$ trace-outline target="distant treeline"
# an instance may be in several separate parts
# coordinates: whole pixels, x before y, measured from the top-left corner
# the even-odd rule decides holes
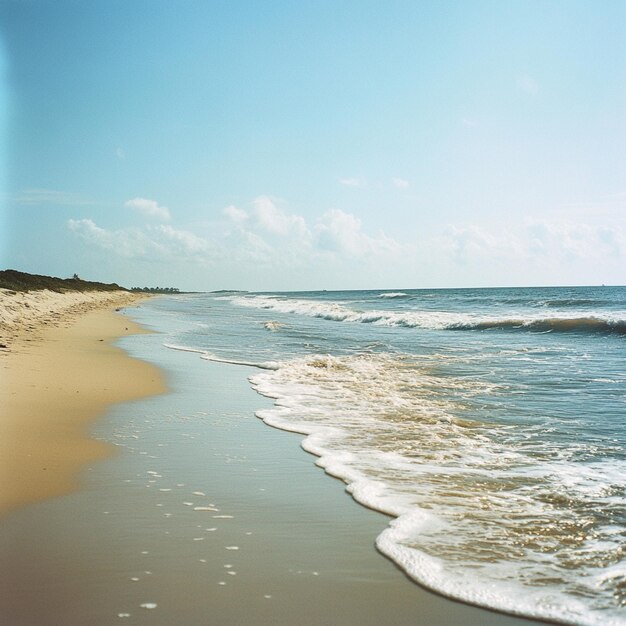
[[[10,269],[0,271],[0,288],[15,291],[20,291],[41,290],[46,289],[60,293],[68,291],[113,291],[125,289],[114,283],[108,284],[84,280],[76,274],[71,278],[64,279],[42,275],[29,274]]]
[[[173,287],[156,287],[135,287],[131,288],[132,293],[133,292],[160,293],[167,294],[180,293],[180,289]]]

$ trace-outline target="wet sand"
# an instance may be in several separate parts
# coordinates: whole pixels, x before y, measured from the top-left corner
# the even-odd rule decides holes
[[[315,624],[519,626],[535,623],[456,603],[421,589],[374,549],[374,539],[389,521],[385,516],[359,506],[345,492],[344,485],[314,466],[315,458],[300,450],[298,435],[269,428],[254,416],[254,411],[270,404],[251,390],[246,378],[251,372],[246,368],[202,361],[196,355],[168,350],[162,346],[158,334],[129,336],[121,345],[132,354],[166,370],[170,393],[112,406],[92,431],[101,447],[116,446],[120,454],[87,466],[81,480],[82,489],[11,512],[0,520],[0,624],[210,624],[311,625]]]

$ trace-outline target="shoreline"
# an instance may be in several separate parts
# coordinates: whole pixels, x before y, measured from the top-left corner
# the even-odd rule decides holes
[[[6,292],[3,296],[2,352],[1,356],[3,409],[0,424],[0,475],[2,479],[0,494],[0,515],[28,504],[72,492],[80,486],[79,474],[85,464],[112,455],[115,449],[93,439],[88,428],[112,405],[166,391],[162,373],[154,366],[132,358],[124,350],[112,344],[121,337],[146,331],[137,324],[112,309],[137,303],[138,298],[125,292],[109,294],[60,294],[36,292],[14,295],[8,306]]]
[[[251,388],[245,367],[193,359],[189,354],[163,348],[159,336],[142,329],[159,327],[147,306],[129,311],[138,324],[107,310],[80,316],[70,327],[45,330],[51,368],[57,363],[59,351],[70,350],[69,340],[91,369],[98,360],[100,398],[112,401],[101,386],[121,361],[162,373],[169,382],[169,394],[136,396],[104,405],[105,419],[84,421],[79,428],[82,444],[88,435],[104,454],[80,463],[79,489],[68,489],[62,498],[47,497],[3,516],[0,525],[0,555],[5,566],[0,577],[0,616],[13,624],[110,624],[119,622],[142,624],[203,623],[313,626],[322,623],[373,625],[379,624],[445,626],[456,623],[471,626],[514,626],[537,623],[446,599],[413,583],[395,564],[376,551],[373,540],[388,522],[388,517],[364,507],[347,495],[343,483],[326,475],[300,447],[300,435],[268,427],[254,413],[272,403]],[[35,377],[41,374],[34,359],[43,344],[31,341],[20,354]],[[108,339],[94,331],[97,320],[117,323]],[[123,334],[122,349],[109,344]]]

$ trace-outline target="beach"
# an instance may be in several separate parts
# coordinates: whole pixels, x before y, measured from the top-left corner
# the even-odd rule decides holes
[[[113,623],[180,624],[466,624],[504,626],[528,622],[448,600],[415,585],[392,563],[375,550],[373,538],[387,526],[389,517],[357,505],[345,492],[344,484],[325,475],[299,446],[300,436],[266,427],[253,412],[272,403],[254,393],[247,382],[248,368],[208,362],[190,371],[188,354],[163,348],[159,334],[142,332],[128,316],[145,321],[142,304],[121,314],[106,310],[90,311],[64,318],[64,324],[37,331],[36,341],[14,341],[4,358],[3,388],[10,391],[10,411],[3,410],[3,516],[0,520],[0,553],[3,565],[0,598],[0,621],[12,624],[108,624]]]
[[[0,626],[108,626],[113,624],[249,626],[626,626],[626,81],[626,1],[592,2],[586,0],[362,2],[148,2],[0,0]]]
[[[143,332],[139,326],[112,309],[137,301],[137,297],[124,292],[98,294],[56,293],[47,290],[19,293],[2,291],[2,341],[5,346],[0,357],[3,402],[0,445],[2,488],[0,495],[0,513],[36,500],[66,493],[76,488],[78,471],[86,463],[113,453],[111,447],[95,441],[88,436],[89,424],[110,405],[164,391],[162,375],[157,369],[137,360],[129,359],[123,351],[111,344],[123,335]]]

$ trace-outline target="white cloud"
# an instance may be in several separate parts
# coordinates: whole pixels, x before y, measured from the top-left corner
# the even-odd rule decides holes
[[[611,225],[593,225],[585,223],[562,220],[533,220],[528,222],[526,230],[529,241],[529,248],[535,254],[543,256],[552,256],[563,262],[574,259],[594,261],[603,260],[608,256],[615,257],[626,256],[626,233],[623,227],[615,224]]]
[[[223,214],[231,221],[237,224],[241,224],[245,222],[250,218],[248,214],[244,209],[240,209],[233,205],[229,205],[222,210]]]
[[[339,179],[339,183],[345,186],[353,187],[357,188],[362,187],[366,184],[361,179],[353,177],[343,178]]]
[[[401,178],[395,177],[392,179],[392,183],[396,188],[403,189],[407,189],[410,185],[409,181]]]
[[[67,222],[69,229],[85,241],[102,249],[127,258],[140,258],[151,255],[158,255],[160,252],[158,244],[150,239],[143,231],[135,229],[124,229],[116,231],[111,231],[101,228],[89,219],[83,219],[77,220],[71,219]]]
[[[126,154],[123,148],[119,147],[116,150],[116,157],[120,160],[125,160],[126,158]]]
[[[311,285],[360,286],[392,284],[434,285],[477,284],[573,284],[585,282],[617,282],[621,280],[626,252],[626,221],[610,212],[595,220],[592,212],[566,217],[560,214],[515,223],[499,222],[454,224],[438,235],[425,231],[401,242],[381,233],[370,233],[357,215],[336,208],[306,219],[275,200],[262,195],[253,201],[248,211],[231,205],[224,208],[217,220],[185,229],[169,224],[146,224],[114,230],[103,228],[90,219],[70,219],[67,224],[70,231],[93,250],[100,249],[103,262],[113,257],[142,260],[141,266],[148,268],[150,263],[159,264],[158,272],[170,270],[201,284],[202,276],[236,277],[243,288],[305,288]],[[208,273],[193,269],[209,267],[214,268]]]
[[[315,226],[316,242],[319,248],[323,250],[337,253],[351,257],[361,257],[367,255],[372,255],[392,253],[399,249],[399,245],[392,239],[381,233],[376,237],[372,237],[362,232],[360,220],[355,216],[337,209],[333,209],[327,212]]]
[[[70,230],[79,234],[96,242],[105,240],[105,233],[104,229],[100,228],[90,219],[81,219],[79,220],[69,219],[67,223]]]
[[[439,248],[457,263],[463,265],[487,261],[498,261],[510,264],[512,268],[519,262],[549,266],[562,270],[571,270],[571,262],[585,262],[601,263],[609,257],[616,258],[626,255],[626,230],[620,225],[595,225],[587,223],[561,220],[532,219],[515,229],[494,230],[473,224],[467,225],[450,225],[438,241]]]
[[[169,225],[150,226],[143,229],[129,228],[112,231],[102,228],[89,219],[82,219],[78,220],[70,219],[67,224],[69,229],[85,241],[104,250],[126,258],[143,258],[155,261],[167,261],[178,260],[198,262],[202,264],[208,263],[215,258],[218,252],[218,245],[187,231],[173,228]]]
[[[523,92],[530,95],[536,95],[539,93],[540,89],[538,82],[532,77],[526,74],[525,74],[518,77],[516,84],[518,89]]]
[[[159,236],[160,241],[167,249],[172,256],[184,257],[192,257],[204,260],[209,258],[212,254],[215,246],[205,239],[200,237],[193,233],[185,230],[176,229],[168,225],[161,225],[151,230]]]
[[[442,251],[450,255],[458,264],[463,264],[477,260],[492,259],[498,258],[502,259],[516,257],[523,253],[518,240],[510,235],[507,231],[495,233],[477,225],[448,225],[440,244]]]
[[[310,232],[303,217],[293,214],[289,214],[275,204],[273,200],[266,196],[262,196],[257,198],[253,201],[254,213],[257,223],[260,228],[268,233],[285,237],[287,236],[308,239],[310,238]]]
[[[154,218],[163,221],[168,221],[171,216],[168,208],[166,207],[159,206],[156,201],[144,198],[138,197],[125,202],[125,206],[134,210],[147,217]]]
[[[584,201],[575,203],[563,204],[552,211],[552,215],[558,215],[561,221],[598,222],[600,221],[613,223],[620,222],[626,226],[626,192],[616,192],[618,193],[607,194],[596,198],[591,201]]]
[[[40,205],[81,206],[94,205],[95,203],[87,198],[75,193],[43,188],[31,188],[22,191],[11,198],[15,203],[23,205]]]

